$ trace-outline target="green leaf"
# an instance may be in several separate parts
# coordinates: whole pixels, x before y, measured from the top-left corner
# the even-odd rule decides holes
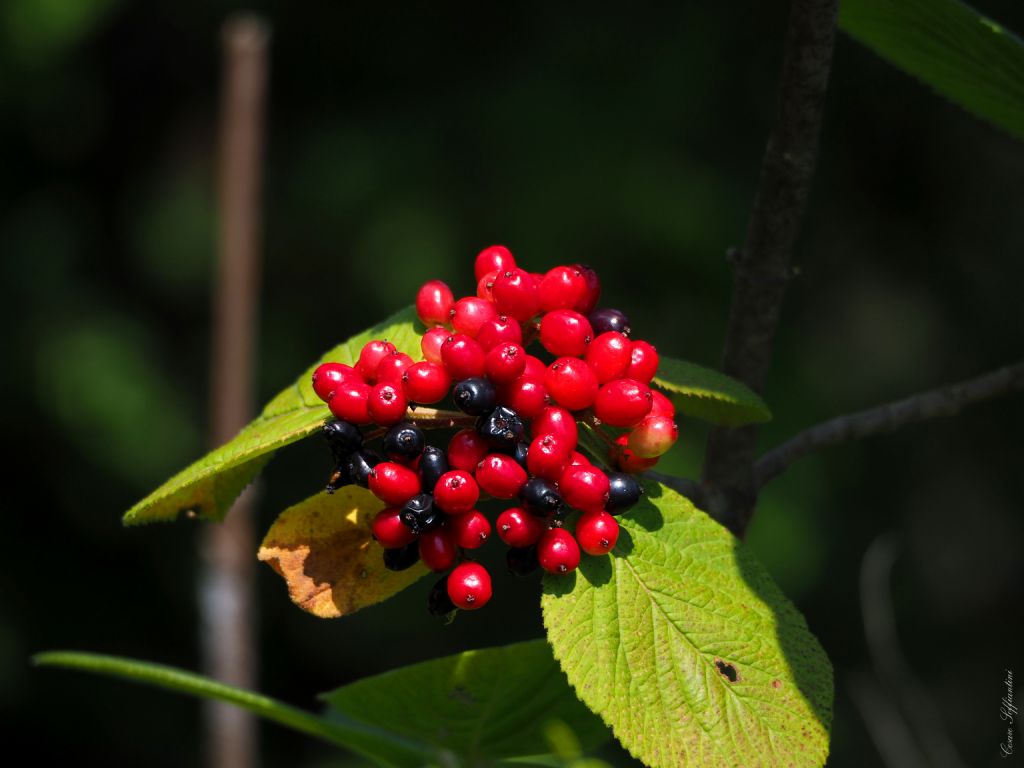
[[[682,415],[701,419],[720,426],[738,426],[749,423],[764,422],[771,419],[771,412],[760,397],[745,385],[720,372],[691,363],[663,356],[660,360],[658,374],[652,381],[658,386],[672,393],[673,399]]]
[[[322,696],[332,710],[370,726],[387,727],[410,739],[458,754],[469,765],[485,759],[526,756],[545,751],[545,725],[558,720],[569,726],[585,750],[608,740],[608,730],[576,697],[553,658],[546,642],[540,640],[463,653],[410,666],[355,682]]]
[[[1020,139],[1024,139],[1024,45],[1019,37],[958,0],[844,0],[840,5],[839,24],[844,31],[898,68],[910,74],[963,108]]]
[[[654,767],[683,765],[716,766],[758,765],[821,766],[827,757],[833,691],[830,661],[800,615],[750,553],[731,534],[681,496],[662,486],[648,483],[646,499],[620,518],[620,540],[611,556],[585,559],[573,575],[545,577],[542,602],[544,621],[554,653],[581,699],[608,723],[621,743],[637,758]]]
[[[387,730],[340,718],[319,717],[269,697],[228,685],[194,673],[163,665],[106,655],[63,651],[42,653],[32,657],[36,665],[65,667],[126,679],[201,698],[227,702],[283,726],[351,750],[385,765],[396,766],[415,766],[431,763],[434,749]]]
[[[176,475],[130,509],[124,516],[124,523],[130,525],[175,519],[181,512],[191,511],[205,518],[220,520],[237,497],[265,465],[275,450],[317,431],[331,412],[312,390],[311,375],[316,366],[325,361],[354,364],[364,343],[372,339],[383,338],[393,342],[400,351],[418,356],[420,337],[414,326],[415,311],[408,308],[329,351],[291,386],[280,393],[266,406],[261,415],[242,430],[235,438]]]

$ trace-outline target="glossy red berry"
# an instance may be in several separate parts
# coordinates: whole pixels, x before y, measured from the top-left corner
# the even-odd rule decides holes
[[[451,438],[447,450],[447,457],[449,465],[452,469],[462,470],[466,472],[474,472],[477,466],[490,451],[489,447],[485,439],[474,429],[466,429],[457,433]]]
[[[452,515],[461,514],[472,510],[479,500],[480,490],[477,482],[468,471],[455,469],[448,472],[441,476],[434,489],[434,501],[436,506],[446,513]]]
[[[473,610],[481,608],[492,598],[492,587],[490,575],[482,565],[472,562],[464,562],[455,567],[448,576],[447,587],[448,595],[455,606],[464,610]]]
[[[583,514],[577,523],[575,530],[575,536],[581,549],[588,554],[594,556],[604,555],[615,547],[619,534],[619,525],[613,516],[604,511],[591,511]]]
[[[520,507],[512,507],[500,513],[496,521],[496,525],[499,536],[506,545],[513,547],[524,547],[533,545],[538,541],[546,529],[545,525],[541,517],[533,514]]]
[[[654,346],[643,340],[632,342],[631,353],[631,363],[625,374],[626,377],[648,384],[656,374],[659,364],[659,356]]]
[[[493,382],[497,384],[509,382],[519,377],[525,369],[527,356],[523,347],[516,343],[506,342],[495,346],[488,351],[485,358],[485,371],[488,378]]]
[[[459,380],[483,376],[485,371],[485,354],[481,346],[472,338],[464,334],[456,334],[448,337],[441,348],[441,355],[443,363],[449,374],[455,380]]]
[[[593,371],[599,384],[603,384],[623,376],[631,363],[631,341],[623,334],[613,331],[603,333],[597,336],[587,347],[584,358]]]
[[[445,523],[445,527],[449,532],[457,545],[465,549],[474,549],[483,545],[489,537],[491,532],[491,525],[487,518],[477,510],[472,510],[468,512],[448,518]]]
[[[514,258],[511,252],[507,247],[500,245],[492,245],[479,252],[474,263],[474,276],[478,281],[488,273],[494,271],[503,271],[511,269],[516,266]]]
[[[391,426],[397,424],[405,416],[407,405],[407,399],[400,383],[382,381],[372,387],[369,396],[368,404],[369,412],[373,422],[382,426]]]
[[[391,342],[380,340],[374,340],[367,343],[360,352],[355,368],[366,383],[371,384],[376,383],[377,368],[383,360],[396,352],[396,348]]]
[[[609,459],[622,471],[635,474],[648,470],[655,466],[658,462],[658,458],[643,458],[638,456],[628,446],[629,434],[623,434],[615,439],[615,447],[610,450]]]
[[[421,351],[425,360],[439,365],[442,364],[441,347],[451,334],[446,328],[440,327],[429,329],[423,336],[420,343]]]
[[[400,506],[413,497],[420,493],[420,483],[418,474],[411,469],[400,464],[388,461],[377,464],[369,474],[368,483],[372,493],[387,504],[394,506]]]
[[[541,566],[547,572],[558,575],[568,573],[576,569],[580,560],[580,548],[574,537],[569,532],[562,528],[553,528],[543,534],[537,546],[537,556]]]
[[[662,416],[675,417],[675,406],[669,398],[657,390],[652,389],[652,407],[649,415],[654,416]]]
[[[439,324],[444,324],[448,322],[450,312],[454,303],[454,296],[448,285],[439,280],[432,280],[425,283],[419,290],[416,297],[416,309],[418,317],[428,327]]]
[[[406,369],[402,379],[403,389],[408,400],[415,403],[426,404],[432,404],[440,401],[447,395],[451,387],[451,379],[446,370],[442,365],[426,361],[422,361],[413,364]]]
[[[328,362],[322,364],[316,368],[312,376],[312,386],[318,397],[326,402],[339,384],[350,378],[359,376],[352,367],[341,363]]]
[[[623,428],[635,426],[641,422],[651,410],[653,398],[650,389],[647,385],[631,379],[625,378],[611,381],[601,386],[594,404],[594,414],[601,421],[611,426]]]
[[[377,369],[375,378],[377,382],[387,382],[400,383],[405,372],[414,362],[410,356],[404,353],[398,352],[387,357],[382,360]]]
[[[567,468],[560,479],[558,484],[560,492],[566,504],[582,511],[598,510],[603,509],[608,499],[610,486],[607,475],[598,468],[580,465]]]
[[[568,466],[574,467],[576,466],[593,467],[592,463],[585,455],[578,451],[573,451],[570,455],[567,467]]]
[[[541,343],[547,351],[556,356],[580,356],[584,354],[593,334],[591,327],[587,319],[581,314],[572,310],[558,309],[545,314],[540,324],[540,339]]]
[[[478,279],[476,295],[482,299],[493,302],[493,286],[499,272],[498,270],[492,270]]]
[[[512,268],[499,274],[493,289],[495,304],[500,313],[521,321],[529,320],[538,312],[537,287],[532,276],[522,269]]]
[[[547,434],[553,435],[574,448],[578,442],[578,427],[574,416],[567,409],[557,406],[548,406],[533,421],[531,427],[531,433],[534,438]]]
[[[535,356],[531,355],[527,355],[526,364],[523,375],[538,381],[543,381],[547,371],[547,365],[541,360]]]
[[[476,336],[478,342],[485,351],[489,351],[496,346],[503,343],[511,343],[522,344],[523,339],[521,327],[518,321],[504,315],[500,315],[495,318],[484,322]]]
[[[568,466],[574,447],[555,435],[548,434],[536,437],[530,444],[527,455],[527,466],[531,474],[557,483]]]
[[[443,527],[437,527],[420,534],[418,543],[420,558],[429,569],[436,572],[446,571],[454,565],[458,552],[455,541],[448,530]]]
[[[513,381],[500,386],[498,393],[499,403],[510,408],[524,419],[533,419],[542,412],[547,405],[547,392],[542,382],[524,374]]]
[[[510,499],[516,497],[528,478],[526,470],[516,462],[513,457],[503,454],[491,454],[484,457],[477,468],[475,477],[482,490],[496,499]]]
[[[402,521],[400,515],[401,510],[397,507],[389,507],[377,512],[371,524],[371,530],[374,537],[384,549],[392,549],[402,547],[410,543],[416,539],[416,534],[406,525]]]
[[[554,361],[547,369],[544,380],[545,387],[549,395],[559,404],[572,411],[584,409],[593,404],[598,392],[598,384],[593,372],[584,361],[573,357],[561,357]]]
[[[669,450],[678,438],[678,428],[675,422],[671,417],[663,416],[648,416],[629,434],[628,446],[636,455],[642,458],[654,458],[659,457]]]
[[[593,311],[599,300],[601,292],[600,280],[596,271],[590,267],[581,264],[577,264],[573,267],[580,272],[586,284],[586,292],[574,308],[579,312],[586,315]]]
[[[451,324],[456,333],[460,333],[475,338],[484,323],[496,319],[498,314],[494,304],[490,301],[474,296],[459,299],[454,305],[451,311]]]
[[[582,273],[573,267],[565,266],[557,266],[547,272],[538,285],[538,299],[541,312],[548,312],[559,309],[574,309],[587,295],[587,283]]]
[[[334,390],[327,403],[333,415],[340,419],[359,425],[372,423],[372,418],[369,409],[370,386],[357,377],[352,377],[339,384]]]

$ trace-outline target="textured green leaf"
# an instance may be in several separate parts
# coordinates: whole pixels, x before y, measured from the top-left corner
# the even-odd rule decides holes
[[[333,348],[300,376],[294,384],[280,393],[266,406],[261,415],[242,430],[236,437],[173,477],[127,512],[124,517],[125,524],[136,524],[175,519],[180,512],[191,511],[205,518],[220,520],[237,497],[269,460],[275,450],[315,432],[331,413],[312,389],[311,373],[324,360],[354,364],[363,345],[369,340],[383,338],[392,341],[400,351],[418,357],[420,337],[414,326],[415,311],[407,308],[374,327]]]
[[[745,547],[728,532],[683,497],[660,485],[648,484],[645,500],[621,517],[620,539],[612,556],[585,558],[574,575],[546,577],[542,602],[545,626],[555,655],[582,700],[611,726],[617,738],[634,756],[655,768],[666,766],[819,766],[827,758],[832,700],[832,673],[829,660],[803,619]]]
[[[542,640],[468,652],[413,665],[361,680],[321,696],[333,711],[371,726],[386,727],[412,740],[456,753],[472,766],[485,759],[525,756],[545,751],[545,725],[558,720],[569,727],[586,750],[608,739],[608,731],[595,716],[578,700],[552,656],[548,644]]]
[[[734,426],[771,420],[771,412],[761,398],[745,385],[720,372],[691,363],[663,356],[660,360],[658,374],[653,380],[656,385],[672,393],[673,399],[682,415],[697,418],[722,426]]]
[[[37,654],[32,661],[39,666],[59,666],[126,679],[201,698],[227,702],[283,726],[346,748],[386,765],[397,766],[416,766],[438,763],[430,757],[436,753],[429,746],[405,738],[393,732],[342,718],[319,717],[266,696],[228,685],[194,673],[163,665],[118,657],[87,653],[59,651]]]
[[[1019,138],[1024,140],[1024,42],[1008,30],[958,0],[842,0],[839,21],[842,29],[895,66],[910,74],[963,108]]]

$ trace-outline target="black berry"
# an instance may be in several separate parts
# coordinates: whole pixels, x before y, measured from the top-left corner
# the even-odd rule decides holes
[[[418,468],[422,488],[432,492],[441,476],[448,472],[450,468],[445,451],[435,446],[427,446],[421,456]]]
[[[447,617],[457,610],[448,593],[447,584],[447,575],[441,577],[431,590],[428,596],[428,610],[431,615],[442,617]]]
[[[419,534],[436,527],[442,523],[443,513],[434,507],[434,500],[432,494],[421,493],[408,500],[402,507],[400,515],[402,523],[415,533]]]
[[[335,458],[336,463],[341,464],[349,455],[362,447],[363,438],[361,433],[357,427],[346,421],[336,420],[325,424],[322,430]]]
[[[529,471],[527,465],[527,459],[529,447],[529,443],[524,441],[520,441],[508,452],[520,466]]]
[[[513,448],[522,439],[524,432],[524,426],[522,420],[514,410],[500,405],[490,413],[480,418],[477,429],[491,447],[497,450],[505,451]]]
[[[426,444],[425,435],[419,427],[409,423],[401,423],[390,429],[386,434],[382,443],[382,449],[391,460],[398,461],[409,461],[414,459],[422,453]]]
[[[608,499],[605,505],[605,511],[614,515],[629,509],[638,502],[643,493],[643,488],[633,475],[621,472],[608,473],[609,487]]]
[[[419,559],[419,553],[418,542],[415,541],[405,546],[395,549],[385,549],[383,555],[383,561],[386,568],[393,571],[402,571],[411,567],[417,563]]]
[[[350,482],[365,488],[369,486],[369,476],[375,466],[385,460],[376,452],[369,449],[365,449],[355,452],[350,456],[346,465],[347,473]]]
[[[533,572],[539,568],[539,564],[536,545],[520,548],[516,547],[509,548],[506,553],[506,562],[508,570],[511,574],[521,577],[526,576]]]
[[[493,410],[496,403],[496,390],[494,385],[488,378],[477,378],[473,377],[462,381],[455,385],[453,392],[453,399],[458,408],[469,415],[480,416]]]
[[[595,337],[603,333],[610,331],[614,331],[629,336],[631,331],[628,318],[623,312],[615,309],[598,309],[591,313],[588,318]]]
[[[553,484],[541,478],[535,477],[528,480],[522,487],[519,493],[520,499],[527,510],[536,515],[545,516],[553,513],[557,514],[563,510],[563,500]]]

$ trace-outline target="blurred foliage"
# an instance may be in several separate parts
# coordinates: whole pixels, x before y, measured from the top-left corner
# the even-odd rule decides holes
[[[636,328],[670,355],[714,367],[720,353],[731,286],[724,250],[741,242],[772,114],[787,2],[578,9],[547,4],[378,7],[264,0],[254,4],[274,24],[265,206],[265,264],[258,385],[265,401],[332,345],[406,304],[416,284],[435,275],[468,292],[468,259],[484,244],[503,240],[532,268],[581,259],[601,271],[607,304],[627,309]],[[0,571],[0,729],[12,754],[29,749],[40,764],[179,766],[198,763],[202,741],[198,707],[163,694],[26,668],[29,653],[49,647],[79,647],[197,668],[194,526],[121,529],[120,512],[203,450],[207,403],[219,24],[235,3],[9,1],[0,7],[0,265],[5,439],[20,448],[8,470],[8,551]],[[1017,220],[1024,169],[1022,146],[946,102],[847,38],[839,38],[817,175],[797,256],[803,274],[790,286],[765,399],[775,418],[761,430],[765,448],[820,419],[1019,359],[1024,342],[1018,286],[1024,281],[1024,233]],[[967,764],[985,764],[997,753],[1000,723],[993,713],[1003,669],[1020,660],[1019,597],[1024,584],[1020,431],[1024,407],[1020,399],[981,406],[962,416],[829,451],[798,465],[768,487],[749,537],[758,555],[805,615],[836,666],[837,695],[832,766],[874,765],[880,761],[847,686],[868,665],[857,586],[863,552],[880,532],[893,532],[904,547],[894,575],[900,640]],[[263,691],[297,703],[337,684],[443,654],[541,636],[537,588],[498,573],[492,609],[444,628],[428,616],[416,588],[346,619],[326,623],[295,610],[269,568],[259,572]],[[318,441],[305,441],[278,455],[261,485],[260,528],[322,483],[330,461]],[[271,727],[263,731],[265,765],[323,765],[330,749]],[[697,474],[706,429],[684,417],[681,441],[665,468]],[[978,9],[1011,29],[1024,30],[1024,8],[1015,0],[987,0]],[[112,397],[126,397],[131,411],[112,414]],[[626,756],[611,750],[600,757],[622,765]]]

